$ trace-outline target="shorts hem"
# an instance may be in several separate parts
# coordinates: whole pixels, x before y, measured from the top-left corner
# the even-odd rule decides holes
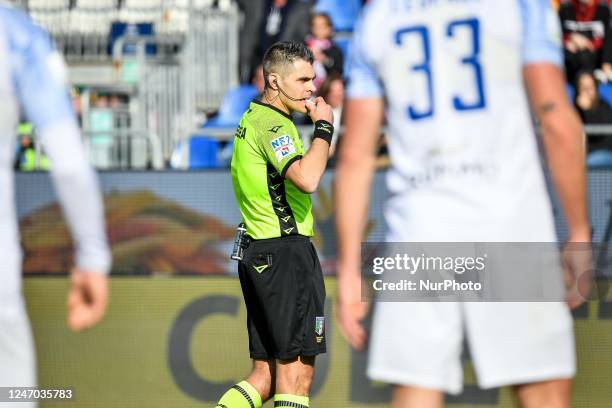
[[[462,385],[457,386],[453,386],[436,379],[429,377],[429,378],[417,373],[400,373],[396,371],[395,372],[387,369],[368,369],[367,374],[370,379],[400,386],[412,386],[433,389],[453,395],[457,395],[461,393],[463,389]]]
[[[290,360],[295,358],[299,356],[308,357],[314,356],[326,353],[326,348],[322,348],[320,349],[315,349],[298,351],[287,353],[258,354],[254,353],[250,353],[251,359],[262,359],[269,360],[273,359],[284,360]]]
[[[478,381],[479,386],[484,389],[494,388],[513,385],[525,384],[557,379],[570,379],[574,377],[576,373],[575,369],[554,369],[549,370],[545,370],[538,372],[510,374],[502,377],[493,378],[486,381]]]

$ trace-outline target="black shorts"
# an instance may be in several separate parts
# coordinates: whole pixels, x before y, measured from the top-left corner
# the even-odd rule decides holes
[[[247,310],[247,321],[250,355],[254,359],[274,359],[289,360],[299,356],[312,356],[326,352],[324,307],[325,299],[325,289],[321,267],[314,247],[308,237],[296,235],[279,238],[253,241],[244,252],[243,261],[239,262],[239,276]]]

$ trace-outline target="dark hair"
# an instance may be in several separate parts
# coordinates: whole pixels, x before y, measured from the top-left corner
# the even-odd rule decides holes
[[[263,59],[263,68],[265,87],[268,88],[270,84],[268,82],[268,77],[271,72],[278,72],[298,60],[304,60],[311,64],[312,64],[314,60],[312,52],[307,48],[305,44],[300,42],[285,41],[276,43],[269,48],[266,52]]]
[[[595,76],[593,71],[589,70],[581,70],[576,74],[574,82],[574,86],[576,93],[578,90],[580,78],[584,76],[588,76],[591,77],[596,86],[600,83],[599,82]]]
[[[595,76],[593,71],[589,70],[580,70],[576,75],[574,83],[574,103],[578,99],[580,80],[583,76],[591,77],[595,85],[595,90],[596,98],[597,102],[600,98],[598,86],[599,82]]]
[[[344,81],[342,76],[338,73],[335,71],[331,71],[325,79],[317,91],[317,95],[322,97],[326,99],[331,88],[332,83],[335,81],[340,80],[344,85]]]

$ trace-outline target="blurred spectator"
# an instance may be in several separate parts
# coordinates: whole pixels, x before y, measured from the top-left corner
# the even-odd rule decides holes
[[[610,11],[608,4],[603,4],[596,0],[566,0],[560,4],[559,12],[563,33],[565,61],[568,82],[573,83],[578,72],[582,70],[594,71],[601,69],[602,78],[612,77],[612,43],[609,33]]]
[[[331,18],[325,13],[319,12],[312,15],[310,19],[310,33],[305,40],[306,44],[313,53],[315,59],[313,66],[316,75],[315,84],[318,87],[325,79],[328,74],[335,73],[342,76],[344,60],[341,49],[335,45],[332,39],[334,34],[333,24]]]
[[[259,41],[261,22],[263,18],[264,10],[267,0],[238,0],[237,2],[244,17],[240,30],[239,53],[239,78],[241,83],[247,83],[252,76],[252,68]]]
[[[70,95],[73,109],[77,117],[77,118],[79,125],[82,125],[82,104],[81,97],[80,93],[78,89],[74,87],[73,86],[70,90]]]
[[[332,72],[321,85],[317,96],[321,96],[332,108],[334,120],[334,133],[330,148],[330,157],[334,155],[340,129],[344,98],[344,93],[345,87],[344,82],[340,74],[336,72]]]
[[[308,33],[308,26],[304,23],[307,19],[312,8],[312,0],[268,0],[266,10],[262,24],[262,29],[261,44],[259,45],[260,53],[260,60],[263,56],[263,52],[273,44],[279,41],[302,41]],[[258,63],[262,61],[258,60]]]
[[[18,126],[19,147],[15,158],[14,169],[22,171],[49,170],[50,167],[48,157],[41,151],[37,160],[36,147],[32,135],[32,125],[28,123],[23,123]]]
[[[607,102],[600,98],[596,79],[592,72],[584,71],[577,74],[575,104],[584,124],[612,124],[612,109]],[[587,163],[590,168],[600,167],[612,167],[612,135],[599,135],[588,137],[588,152]]]
[[[313,6],[314,0],[238,0],[239,5],[245,17],[240,36],[240,63],[239,73],[241,82],[246,84],[253,75],[254,68],[261,63],[265,50],[278,41],[302,41],[308,33],[309,28],[306,22]]]
[[[326,13],[331,19],[333,21],[335,30],[339,32],[352,32],[362,7],[363,7],[364,1],[360,0],[317,0],[314,10],[317,12]]]
[[[264,77],[263,72],[263,65],[259,64],[255,69],[251,80],[251,84],[257,89],[258,94],[256,98],[258,99],[263,93],[263,92],[265,85]]]

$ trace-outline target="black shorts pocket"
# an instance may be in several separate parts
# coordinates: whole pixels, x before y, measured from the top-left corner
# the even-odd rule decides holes
[[[254,253],[247,262],[249,268],[254,271],[258,273],[263,273],[263,272],[272,268],[274,261],[274,257],[272,253],[266,252]]]

